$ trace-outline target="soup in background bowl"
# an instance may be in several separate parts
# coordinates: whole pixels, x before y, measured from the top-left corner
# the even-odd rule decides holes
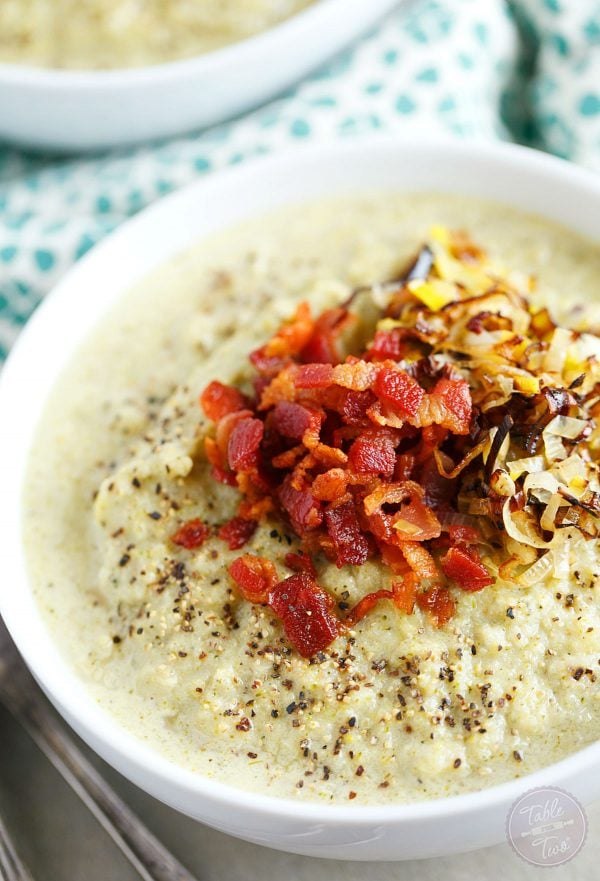
[[[88,0],[84,3],[67,0],[8,0],[0,9],[0,62],[42,67],[86,70],[126,68],[152,65],[213,51],[264,31],[306,8],[313,0],[205,0],[200,3],[190,3],[185,0],[153,0],[143,3],[114,0]]]

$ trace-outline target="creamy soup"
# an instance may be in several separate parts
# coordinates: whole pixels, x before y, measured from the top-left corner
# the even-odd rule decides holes
[[[87,69],[110,69],[151,65],[209,52],[259,33],[281,22],[310,5],[315,0],[201,0],[195,3],[188,0],[52,0],[3,0],[0,4],[0,61],[54,68]]]
[[[317,312],[345,301],[355,287],[397,277],[427,239],[432,224],[464,230],[521,285],[525,273],[536,277],[532,300],[550,306],[554,319],[572,327],[599,327],[600,249],[563,228],[496,204],[447,196],[387,194],[305,204],[223,233],[177,257],[131,291],[101,323],[60,378],[43,415],[33,449],[25,493],[25,536],[35,594],[54,638],[95,699],[128,730],[174,762],[194,772],[250,790],[301,799],[359,804],[405,802],[475,790],[537,770],[596,739],[600,712],[597,677],[600,654],[598,539],[573,537],[576,554],[529,584],[502,574],[484,544],[478,553],[493,576],[484,590],[451,588],[455,613],[441,626],[418,604],[409,615],[384,600],[311,658],[298,653],[271,607],[244,601],[227,569],[244,552],[268,559],[283,573],[285,555],[301,545],[295,531],[278,516],[267,514],[242,550],[232,550],[213,532],[194,550],[172,542],[182,523],[198,520],[215,530],[238,512],[239,489],[213,480],[202,442],[214,430],[197,403],[208,382],[240,383],[248,379],[247,354],[265,342],[304,300]],[[315,556],[316,578],[335,602],[340,616],[368,593],[390,585],[380,557],[372,553],[363,565],[336,565],[321,554]]]

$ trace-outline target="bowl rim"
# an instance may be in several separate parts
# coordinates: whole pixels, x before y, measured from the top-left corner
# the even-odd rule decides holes
[[[536,786],[547,784],[550,776],[556,786],[600,764],[600,740],[530,774],[472,792],[413,802],[365,805],[298,801],[235,787],[177,765],[130,732],[95,701],[91,692],[62,655],[43,619],[24,569],[23,579],[34,618],[24,621],[19,611],[20,597],[15,599],[8,588],[0,584],[0,611],[19,649],[39,682],[68,719],[75,719],[85,738],[99,743],[112,756],[107,760],[153,795],[159,785],[223,806],[234,805],[260,815],[328,824],[341,823],[354,828],[368,824],[394,825],[459,816],[494,807],[500,808]],[[22,364],[53,309],[96,264],[107,258],[118,243],[126,242],[132,233],[154,223],[167,206],[172,210],[195,194],[216,192],[226,182],[231,185],[253,175],[268,174],[273,165],[288,173],[325,157],[347,160],[365,149],[373,154],[399,151],[411,155],[422,154],[465,161],[476,158],[493,165],[501,164],[520,174],[535,173],[551,182],[561,183],[595,202],[600,213],[600,177],[563,160],[516,145],[437,138],[431,140],[389,136],[372,136],[347,142],[298,148],[223,170],[167,196],[121,226],[68,271],[27,324],[0,374],[0,413],[14,404]],[[9,535],[22,537],[21,522],[14,516],[0,532],[0,554],[15,554]],[[0,460],[0,479],[9,475],[9,465]],[[38,421],[47,397],[35,408]],[[150,776],[154,782],[154,790],[143,781]],[[255,207],[246,217],[260,216]],[[187,245],[173,251],[173,255],[186,249]],[[17,483],[22,490],[23,472]],[[53,385],[61,371],[55,370]],[[86,337],[80,333],[78,344]]]
[[[208,52],[142,66],[101,69],[75,68],[71,69],[44,67],[39,65],[0,62],[0,84],[23,85],[34,88],[68,88],[77,91],[92,88],[129,87],[150,86],[198,76],[215,74],[232,63],[239,65],[250,63],[253,58],[269,53],[272,47],[287,38],[302,39],[303,32],[307,32],[323,27],[331,16],[342,15],[348,0],[315,0],[312,4],[262,31]],[[372,26],[397,4],[406,0],[369,0],[374,8],[370,17]]]

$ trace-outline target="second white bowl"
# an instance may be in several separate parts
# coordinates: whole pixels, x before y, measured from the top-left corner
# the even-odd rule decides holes
[[[137,69],[98,71],[49,70],[17,65],[0,64],[0,138],[33,148],[66,151],[86,151],[168,137],[221,122],[265,101],[289,87],[354,39],[396,4],[398,0],[320,0],[300,14],[254,37],[211,53],[184,60]]]

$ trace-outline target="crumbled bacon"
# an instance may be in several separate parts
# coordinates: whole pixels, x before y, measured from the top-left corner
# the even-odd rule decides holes
[[[225,385],[218,381],[212,381],[202,392],[200,398],[200,404],[207,418],[213,421],[218,421],[226,415],[230,413],[242,410],[248,405],[248,399],[236,388],[231,386]]]
[[[364,507],[372,532],[382,541],[393,544],[404,542],[423,542],[440,536],[441,526],[435,514],[423,503],[424,491],[415,481],[405,481],[401,483],[381,484],[364,499]],[[385,509],[393,508],[392,513]]]
[[[315,529],[321,524],[323,517],[320,503],[314,497],[308,488],[297,489],[293,486],[292,481],[288,475],[279,490],[279,501],[283,509],[287,514],[296,532],[300,535],[311,529]]]
[[[188,550],[194,550],[200,548],[210,534],[210,528],[199,519],[195,518],[182,524],[171,538],[173,543]]]
[[[268,601],[270,606],[282,622],[287,638],[303,657],[309,657],[326,648],[339,634],[339,622],[333,611],[333,598],[325,591],[306,573],[298,573],[276,584],[270,593]]]
[[[396,361],[400,361],[406,349],[403,339],[402,331],[398,328],[387,331],[383,330],[377,331],[373,341],[367,352],[367,356],[369,360],[378,361],[384,361],[390,359]]]
[[[382,599],[387,599],[392,601],[398,609],[406,614],[412,614],[416,600],[417,588],[414,576],[408,574],[401,582],[393,582],[391,590],[383,589],[365,595],[351,610],[343,623],[347,626],[353,626],[369,614]]]
[[[382,589],[365,595],[350,612],[344,623],[348,626],[352,627],[361,620],[374,609],[381,599],[385,599],[394,600],[394,594],[393,590]]]
[[[329,508],[325,513],[325,521],[328,533],[332,541],[336,556],[336,565],[340,568],[345,565],[362,565],[367,559],[369,555],[369,544],[361,530],[355,507],[351,501],[337,506]]]
[[[298,369],[295,383],[297,388],[302,389],[327,388],[331,385],[333,374],[333,369],[330,364],[320,363],[301,365]]]
[[[407,542],[402,543],[402,552],[408,564],[415,575],[421,580],[429,580],[434,581],[439,578],[439,573],[434,559],[431,553],[424,545],[417,541]]]
[[[373,390],[380,401],[404,418],[408,419],[416,417],[425,396],[425,392],[417,381],[404,372],[384,367],[377,372],[373,386]]]
[[[296,440],[303,440],[306,434],[317,442],[324,414],[297,403],[285,401],[279,401],[273,411],[272,427],[283,436]]]
[[[286,554],[284,560],[287,567],[298,573],[303,572],[309,575],[315,581],[317,577],[316,569],[310,556],[305,553],[297,553],[291,552]]]
[[[348,455],[349,468],[357,474],[369,475],[375,477],[379,475],[389,478],[394,474],[396,463],[396,455],[393,437],[381,431],[370,431],[360,435],[353,443]]]
[[[423,610],[431,614],[435,621],[438,627],[442,627],[453,617],[455,610],[455,603],[447,587],[438,587],[434,586],[424,592],[417,594],[417,605]]]
[[[481,533],[475,527],[466,525],[448,525],[447,529],[450,541],[452,545],[464,545],[468,546],[480,543],[482,539]]]
[[[259,419],[248,418],[238,421],[232,431],[228,442],[227,455],[229,467],[234,471],[247,471],[255,467],[258,461],[258,453],[264,430],[264,425]]]
[[[218,533],[219,538],[227,543],[230,550],[236,550],[244,546],[250,539],[256,530],[258,523],[254,520],[248,520],[241,517],[234,517],[219,528]]]
[[[467,381],[441,378],[436,384],[429,398],[432,417],[431,421],[448,429],[456,435],[468,435],[472,412],[472,404],[471,395]]]
[[[412,614],[415,605],[417,592],[417,584],[415,576],[413,572],[406,574],[401,581],[392,583],[392,589],[395,605],[406,614]]]
[[[334,501],[339,499],[345,495],[349,479],[348,473],[342,468],[336,467],[315,476],[311,489],[314,498],[320,501]]]
[[[233,561],[229,568],[229,572],[245,599],[252,603],[263,604],[268,603],[270,593],[278,581],[276,569],[272,562],[268,559],[249,554],[245,554]]]
[[[343,393],[343,396],[340,401],[339,412],[342,419],[345,425],[359,427],[363,428],[369,421],[369,410],[377,400],[371,390],[362,391],[364,392],[348,390]]]
[[[205,437],[205,453],[208,460],[212,464],[211,473],[213,478],[219,482],[233,486],[237,485],[236,477],[234,473],[226,469],[225,465],[224,458],[215,440],[210,437]]]
[[[243,545],[254,532],[256,522],[266,516],[279,518],[298,538],[301,552],[285,554],[285,563],[295,574],[281,582],[271,562],[245,553],[229,569],[245,599],[269,605],[280,620],[290,642],[305,658],[327,646],[344,627],[358,623],[379,603],[387,601],[400,612],[410,615],[417,605],[441,628],[454,614],[457,591],[479,591],[495,582],[477,549],[488,542],[494,526],[501,529],[502,498],[495,491],[484,462],[495,466],[508,428],[513,426],[523,442],[516,458],[528,455],[528,440],[541,418],[543,427],[554,415],[575,416],[580,395],[567,389],[534,389],[521,367],[511,367],[515,390],[509,414],[501,410],[494,360],[474,378],[469,359],[475,357],[463,341],[495,333],[503,336],[494,352],[508,358],[530,352],[541,360],[556,326],[540,312],[529,316],[534,342],[526,351],[519,336],[509,340],[512,322],[493,302],[493,297],[514,296],[491,278],[488,292],[469,291],[467,283],[448,281],[441,273],[433,244],[403,277],[385,287],[391,297],[376,326],[361,327],[353,296],[340,306],[315,315],[306,303],[262,346],[249,356],[256,375],[247,378],[256,395],[253,402],[238,390],[215,381],[200,396],[205,414],[215,422],[214,434],[205,439],[206,455],[216,479],[237,486],[241,497],[238,516],[220,528],[219,535],[233,550]],[[383,562],[389,580],[360,599],[343,622],[333,612],[334,599],[317,583],[314,561],[319,554],[341,567],[360,566],[375,555]],[[447,253],[471,267],[476,279],[482,252],[458,236]],[[480,530],[468,522],[482,511],[488,525]],[[514,496],[526,504],[521,482]]]
[[[290,322],[283,325],[275,335],[263,346],[250,355],[250,360],[259,372],[269,374],[278,372],[288,359],[299,354],[302,349],[310,340],[314,331],[314,324],[308,304],[304,302],[299,305],[295,314]]]
[[[452,547],[441,561],[442,569],[447,577],[458,584],[463,590],[473,592],[479,591],[493,583],[494,579],[480,560],[475,548]]]
[[[338,344],[339,338],[346,326],[354,320],[346,308],[340,307],[324,311],[316,320],[313,333],[301,352],[301,361],[312,364],[317,363],[336,364],[342,359]]]

